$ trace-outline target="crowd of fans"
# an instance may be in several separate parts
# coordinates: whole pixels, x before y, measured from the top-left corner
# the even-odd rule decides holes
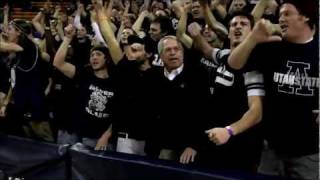
[[[249,171],[301,179],[319,179],[319,123],[318,118],[319,100],[319,74],[318,3],[313,0],[147,0],[107,0],[71,1],[68,7],[62,7],[59,2],[47,2],[31,21],[10,18],[9,4],[4,4],[0,41],[0,132],[61,144],[76,144],[88,149],[114,151],[175,161],[192,166],[207,167],[214,169]]]

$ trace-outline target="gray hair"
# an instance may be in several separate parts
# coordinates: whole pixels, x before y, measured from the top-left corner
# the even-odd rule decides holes
[[[178,44],[178,45],[183,51],[183,47],[181,43],[177,38],[178,37],[171,35],[167,35],[169,36],[165,36],[159,40],[161,41],[158,42],[158,46],[157,47],[159,55],[163,52],[164,45],[164,41],[168,39],[170,39],[175,40]]]

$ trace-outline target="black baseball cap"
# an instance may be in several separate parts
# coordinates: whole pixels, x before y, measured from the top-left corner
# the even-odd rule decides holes
[[[144,45],[145,45],[145,43],[144,39],[141,38],[135,35],[132,35],[128,36],[128,45],[135,44],[133,43],[138,43]]]
[[[99,51],[103,53],[106,57],[107,59],[111,59],[111,56],[108,48],[104,46],[100,45],[99,45],[92,47],[90,51],[91,54],[93,51]]]

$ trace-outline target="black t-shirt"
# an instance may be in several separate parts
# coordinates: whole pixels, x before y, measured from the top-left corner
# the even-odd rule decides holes
[[[217,63],[213,63],[211,59],[206,59],[203,54],[203,53],[196,49],[196,48],[193,47],[189,49],[185,48],[184,54],[185,60],[185,64],[195,69],[197,68],[199,71],[203,71],[204,75],[205,74],[208,87],[208,92],[213,96],[215,83],[216,70],[218,66]],[[212,98],[211,95],[210,98]]]
[[[0,92],[2,92],[6,94],[7,94],[8,91],[10,86],[9,77],[10,79],[10,74],[9,70],[7,66],[3,61],[2,63],[1,53],[0,55],[0,62],[1,60],[0,65]]]
[[[266,92],[264,118],[265,129],[270,145],[274,147],[277,152],[295,156],[311,154],[319,151],[319,127],[315,120],[317,115],[311,112],[319,108],[318,104],[319,90],[319,45],[316,37],[312,41],[304,44],[295,44],[284,41],[274,43],[262,44],[254,49],[249,60],[248,68],[256,68],[264,74]]]
[[[113,126],[115,133],[116,131],[129,133],[132,138],[139,139],[145,139],[146,132],[144,128],[145,128],[148,115],[147,114],[148,112],[145,98],[147,91],[147,86],[146,77],[149,71],[150,70],[142,71],[139,68],[139,62],[135,61],[130,61],[125,58],[118,63],[116,67],[114,76],[117,82],[117,94],[115,98],[116,105],[115,112],[115,118]]]
[[[113,101],[115,94],[115,83],[112,77],[104,79],[97,78],[91,70],[87,69],[82,69],[78,68],[75,75],[74,79],[78,85],[78,88],[76,110],[74,115],[75,117],[74,121],[77,125],[76,131],[83,137],[96,138],[100,138],[102,134],[106,131],[112,122],[112,115]]]
[[[240,120],[249,109],[248,102],[248,98],[251,96],[264,96],[265,94],[263,77],[262,74],[256,71],[251,71],[245,72],[233,69],[228,65],[227,61],[230,54],[230,49],[224,49],[222,50],[218,50],[213,55],[213,64],[218,63],[214,80],[215,81],[212,107],[215,111],[214,118],[217,119],[212,121],[212,127],[224,127]],[[262,139],[259,130],[259,126],[255,126],[230,139],[229,142],[218,148],[223,153],[230,152],[227,154],[231,157],[233,156],[229,154],[239,156],[239,152],[246,156],[250,156],[250,159],[256,161],[259,157],[262,143]]]
[[[259,127],[254,127],[230,139],[226,144],[219,146],[214,145],[208,138],[204,131],[215,127],[224,127],[233,123],[241,119],[248,109],[248,96],[263,96],[264,94],[262,75],[257,72],[253,72],[243,73],[243,71],[237,71],[228,66],[227,61],[230,54],[230,49],[214,49],[211,60],[204,58],[202,53],[201,53],[193,48],[187,52],[191,58],[188,61],[188,65],[192,64],[192,67],[200,67],[200,70],[204,71],[206,75],[208,98],[206,111],[208,117],[202,124],[202,134],[200,150],[200,161],[214,167],[226,167],[230,168],[231,166],[240,167],[245,166],[245,164],[252,166],[253,163],[256,163],[261,151],[262,139],[258,131]]]
[[[158,48],[157,50],[158,42],[159,41],[155,41],[148,35],[144,38],[146,45],[146,50],[148,53],[152,53],[152,57],[149,59],[150,63],[152,66],[157,66],[155,67],[159,66],[162,67],[163,65],[163,61],[161,59],[159,54],[158,53]]]
[[[52,74],[53,84],[52,82],[52,87],[49,98],[50,106],[51,109],[54,114],[54,119],[53,123],[58,129],[62,129],[72,131],[74,131],[74,127],[72,125],[72,114],[74,111],[76,95],[75,92],[76,91],[75,84],[73,80],[67,77],[58,70],[54,69]],[[72,110],[70,110],[70,107],[73,107]]]
[[[50,73],[49,68],[49,63],[45,62],[42,58],[41,60],[41,55],[40,51],[36,45],[31,42],[29,42],[26,46],[24,50],[16,55],[15,71],[16,77],[16,84],[15,91],[22,90],[26,90],[26,88],[32,88],[33,91],[37,90],[40,91],[44,91],[47,84],[48,78]]]
[[[39,49],[34,43],[30,41],[26,41],[23,45],[24,51],[16,53],[16,57],[13,61],[13,66],[15,70],[15,78],[11,78],[15,85],[13,89],[13,93],[14,107],[15,114],[20,116],[28,112],[32,112],[32,120],[38,121],[42,121],[47,120],[48,116],[45,103],[45,90],[48,84],[48,79],[50,75],[50,67],[48,63],[41,59],[41,54]]]
[[[91,42],[89,38],[87,37],[80,39],[77,38],[73,40],[72,45],[74,52],[73,57],[74,61],[73,63],[78,67],[84,67],[84,66],[89,64],[91,46]]]

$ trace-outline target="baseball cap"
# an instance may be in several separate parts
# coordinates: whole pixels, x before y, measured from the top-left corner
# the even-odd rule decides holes
[[[136,43],[142,44],[145,45],[145,43],[144,39],[141,38],[135,35],[131,35],[129,36],[128,37],[128,44],[130,45]]]

